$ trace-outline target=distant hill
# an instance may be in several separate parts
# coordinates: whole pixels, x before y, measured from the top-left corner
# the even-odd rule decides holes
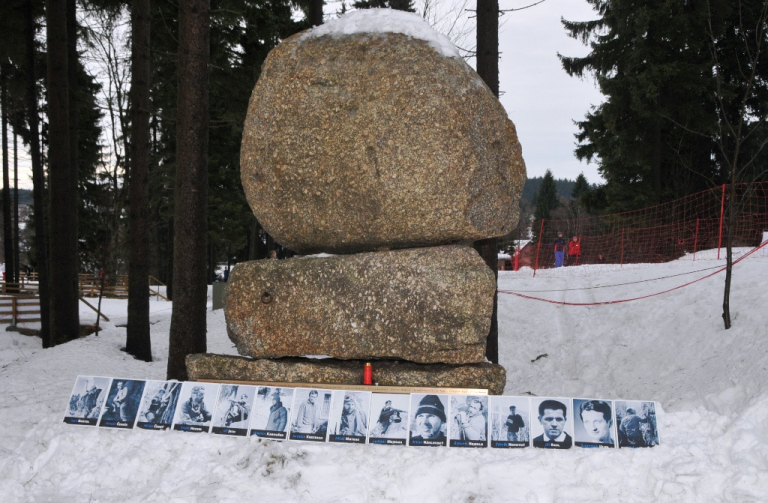
[[[23,189],[19,189],[19,205],[33,205],[33,195],[32,190]],[[2,189],[0,185],[0,204],[2,201]],[[11,198],[13,198],[13,189],[11,189]]]
[[[531,203],[535,203],[535,197],[538,192],[544,177],[532,177],[527,179],[523,189],[522,198]],[[554,179],[559,197],[571,198],[575,184],[575,180],[563,179]],[[595,188],[598,186],[592,183],[591,188]]]

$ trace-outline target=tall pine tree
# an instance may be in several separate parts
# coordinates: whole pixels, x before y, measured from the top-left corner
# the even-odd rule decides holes
[[[477,71],[479,75],[498,99],[499,93],[499,76],[498,65],[499,57],[498,34],[499,5],[498,0],[477,0]],[[498,278],[498,242],[496,237],[473,242],[473,246],[493,272],[495,277]],[[493,363],[498,363],[498,323],[497,319],[498,303],[498,293],[494,291],[493,307],[491,323],[486,345],[486,358]]]
[[[128,320],[126,346],[126,351],[144,361],[152,361],[150,332],[149,327],[149,297],[148,284],[149,272],[148,221],[148,181],[150,157],[150,24],[150,0],[134,0],[131,12],[132,41],[131,60],[131,118],[132,122],[131,143],[133,151],[131,157],[132,165],[130,173],[130,242]]]
[[[559,199],[555,182],[553,175],[550,170],[547,170],[544,177],[536,197],[535,203],[534,220],[532,228],[534,242],[538,240],[542,220],[550,218],[552,211],[558,208],[561,204]]]
[[[77,210],[77,174],[72,163],[70,136],[70,102],[67,6],[67,0],[46,0],[47,79],[49,128],[49,147],[48,151],[51,207],[50,218],[50,266],[51,292],[50,303],[51,325],[51,340],[54,345],[79,337],[79,310]]]
[[[206,352],[206,301],[207,295],[206,280],[209,114],[210,10],[209,0],[189,0],[180,4],[179,11],[177,154],[174,195],[174,302],[171,320],[167,374],[168,379],[187,380],[186,360],[186,355]]]
[[[576,156],[580,159],[599,162],[599,171],[607,182],[593,202],[603,201],[609,211],[616,212],[657,204],[709,187],[720,179],[714,156],[714,146],[708,135],[714,132],[717,123],[713,95],[712,64],[707,42],[708,2],[716,12],[722,11],[728,1],[692,2],[685,0],[652,1],[638,0],[587,0],[600,16],[597,20],[578,22],[564,20],[563,24],[569,35],[590,46],[591,52],[585,57],[560,57],[565,71],[570,75],[580,77],[593,75],[606,101],[588,113],[578,125]]]

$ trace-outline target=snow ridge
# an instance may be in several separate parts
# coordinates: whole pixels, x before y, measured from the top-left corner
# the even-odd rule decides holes
[[[436,31],[424,20],[416,14],[392,9],[363,9],[354,11],[309,30],[302,35],[300,40],[328,35],[335,38],[364,33],[377,34],[398,33],[426,41],[441,55],[454,58],[461,58],[457,48],[448,37]]]

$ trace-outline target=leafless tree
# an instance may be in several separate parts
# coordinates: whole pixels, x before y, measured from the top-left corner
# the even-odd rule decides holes
[[[708,0],[710,49],[716,86],[715,96],[719,118],[716,145],[729,175],[729,200],[726,224],[726,273],[722,314],[725,329],[731,328],[730,297],[732,281],[733,253],[732,246],[736,217],[740,210],[737,201],[736,184],[755,181],[752,176],[756,160],[768,142],[768,137],[765,133],[766,119],[765,112],[755,108],[755,98],[760,95],[759,87],[765,87],[764,78],[758,71],[764,63],[768,32],[768,2],[762,2],[762,6],[755,16],[742,11],[743,5],[741,1],[737,1],[738,26],[735,31],[741,46],[724,56],[735,59],[739,77],[735,83],[727,77],[718,37],[714,28],[711,4]],[[754,146],[747,152],[744,148],[748,141]]]

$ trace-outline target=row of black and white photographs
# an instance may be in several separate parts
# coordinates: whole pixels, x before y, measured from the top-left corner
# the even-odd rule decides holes
[[[96,425],[109,428],[133,428],[149,430],[172,430],[293,441],[465,448],[523,448],[532,446],[545,449],[635,447],[651,447],[659,444],[655,402],[601,399],[427,394],[389,394],[360,391],[167,381],[149,381],[86,376],[78,376],[63,420],[69,424]]]
[[[288,419],[295,389],[289,388],[195,382],[141,380],[88,376],[78,376],[68,403],[64,419],[65,423],[113,428],[155,430],[174,430],[201,433],[212,433],[233,436],[245,436],[249,434],[280,439],[286,439]]]

